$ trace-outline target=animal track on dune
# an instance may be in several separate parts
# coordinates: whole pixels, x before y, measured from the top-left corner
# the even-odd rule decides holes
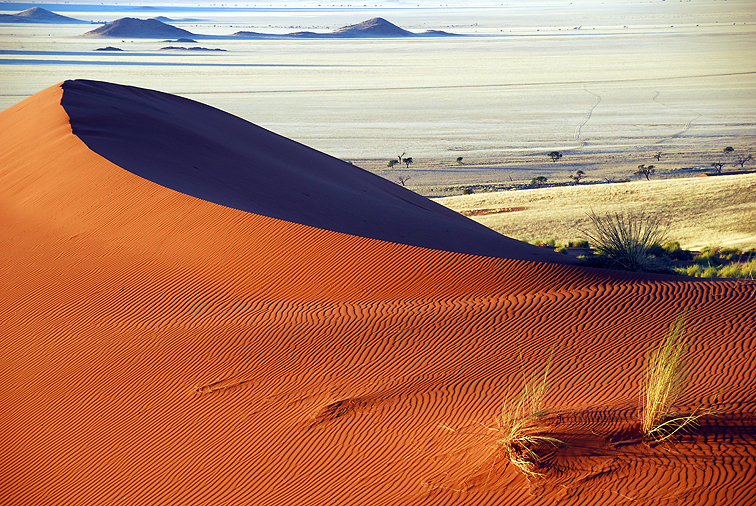
[[[251,381],[251,378],[246,374],[241,374],[225,379],[216,381],[200,387],[195,387],[195,393],[202,394],[210,393],[221,390],[229,389]]]

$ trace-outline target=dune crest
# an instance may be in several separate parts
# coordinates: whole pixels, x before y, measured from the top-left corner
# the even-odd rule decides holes
[[[168,113],[181,121],[186,101],[142,90],[85,83],[78,90],[67,83],[46,89],[0,114],[0,266],[0,379],[5,389],[0,446],[0,495],[6,504],[264,504],[268,505],[501,504],[625,504],[629,502],[707,504],[752,505],[756,408],[751,395],[756,386],[752,360],[756,323],[756,281],[689,281],[431,249],[342,233],[212,203],[135,174],[98,153],[81,139],[129,132],[129,118]],[[689,388],[681,399],[679,410],[716,402],[718,416],[702,419],[701,427],[668,448],[637,442],[637,386],[645,354],[685,308],[693,345]],[[554,346],[553,386],[545,402],[557,414],[549,421],[552,433],[570,444],[543,461],[544,478],[530,483],[512,466],[494,459],[487,431],[508,389],[519,385],[521,368],[543,363]],[[126,106],[124,127],[100,121],[103,107]],[[391,207],[397,194],[385,192],[382,205]],[[205,145],[215,157],[224,155],[218,144]],[[95,98],[87,108],[82,97],[91,91]],[[84,125],[91,129],[86,135],[74,133]],[[68,92],[79,99],[66,105]]]
[[[90,149],[119,166],[151,181],[201,199],[253,213],[342,233],[441,250],[518,259],[564,263],[571,261],[562,255],[507,238],[400,186],[352,165],[273,133],[232,115],[197,102],[154,91],[100,82],[77,80],[64,82],[62,105],[69,117],[74,132]]]

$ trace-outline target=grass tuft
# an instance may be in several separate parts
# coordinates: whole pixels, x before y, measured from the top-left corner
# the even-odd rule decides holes
[[[658,442],[667,440],[697,421],[702,416],[708,413],[695,410],[690,413],[673,413],[673,407],[687,385],[688,369],[685,359],[689,346],[685,341],[686,334],[684,327],[686,314],[684,311],[670,326],[669,330],[656,349],[652,349],[648,355],[640,385],[641,431],[646,438]]]
[[[553,348],[548,361],[540,373],[533,373],[529,379],[522,369],[522,391],[512,400],[508,394],[504,402],[500,416],[496,420],[496,427],[488,429],[494,430],[498,433],[495,442],[497,457],[502,456],[519,469],[529,479],[542,477],[543,473],[537,471],[542,460],[537,451],[545,446],[557,447],[565,444],[558,439],[543,434],[549,429],[543,422],[543,418],[549,412],[544,407],[544,399],[549,387],[549,375],[553,358]],[[522,365],[522,354],[520,358]]]

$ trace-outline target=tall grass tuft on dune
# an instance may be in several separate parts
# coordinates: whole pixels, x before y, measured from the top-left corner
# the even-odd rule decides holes
[[[496,427],[490,429],[497,432],[495,443],[497,458],[503,457],[516,467],[529,479],[538,478],[544,475],[538,470],[541,460],[537,450],[546,446],[556,447],[565,444],[558,439],[545,435],[549,428],[542,422],[548,411],[544,406],[544,399],[549,388],[549,375],[553,359],[553,349],[542,371],[538,373],[534,372],[529,379],[522,369],[522,391],[513,399],[508,395],[504,402],[501,413],[496,420]],[[520,360],[522,365],[522,354]]]
[[[684,326],[686,315],[684,311],[672,324],[657,348],[649,352],[640,385],[640,407],[641,431],[647,439],[658,442],[669,439],[707,413],[695,411],[691,413],[673,413],[672,409],[687,385],[688,377],[688,368],[685,357],[689,349]]]
[[[582,229],[581,232],[586,235],[600,257],[604,258],[609,267],[637,271],[650,271],[661,270],[654,256],[654,252],[660,249],[666,238],[668,226],[661,217],[653,215],[625,212],[601,214],[592,211],[587,215],[592,226],[590,229]]]

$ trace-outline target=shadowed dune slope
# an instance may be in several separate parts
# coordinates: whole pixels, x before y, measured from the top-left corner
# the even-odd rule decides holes
[[[56,85],[0,113],[0,375],[4,394],[0,422],[0,500],[1,504],[264,505],[509,504],[754,504],[756,392],[755,360],[756,284],[752,281],[683,281],[417,247],[302,225],[296,215],[286,221],[217,204],[142,178],[101,156],[74,134],[61,101],[69,91]],[[692,345],[689,384],[678,409],[707,405],[719,409],[690,435],[664,445],[645,445],[638,441],[638,380],[646,351],[686,307]],[[491,427],[506,391],[518,385],[521,353],[525,370],[542,363],[554,346],[553,386],[545,402],[557,413],[548,420],[552,434],[572,444],[544,457],[542,478],[529,483],[514,467],[493,456]],[[130,89],[180,122],[183,100]],[[104,108],[105,101],[93,99],[91,109]],[[87,117],[83,102],[75,113]],[[399,199],[386,189],[383,199]]]
[[[354,235],[431,248],[490,256],[567,263],[569,258],[503,236],[438,204],[364,170],[261,128],[237,117],[200,103],[159,92],[101,82],[76,80],[65,82],[62,104],[70,118],[74,133],[93,151],[121,167],[156,183],[211,202],[262,215]]]

